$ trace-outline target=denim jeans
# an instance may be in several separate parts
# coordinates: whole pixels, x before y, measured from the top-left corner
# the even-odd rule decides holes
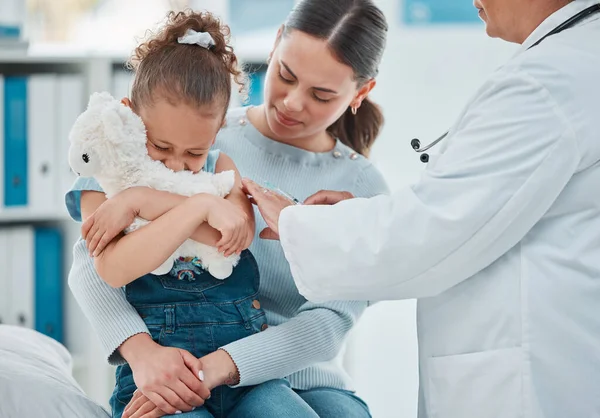
[[[372,418],[367,406],[363,401],[351,392],[332,388],[317,388],[309,390],[291,390],[288,380],[280,379],[267,382],[254,387],[244,396],[230,413],[228,418],[328,418]]]
[[[198,264],[197,260],[178,260],[169,274],[158,276],[149,274],[140,278],[125,287],[126,297],[145,322],[154,341],[163,346],[175,347],[187,350],[196,357],[202,357],[233,341],[261,332],[266,326],[265,314],[257,300],[259,281],[258,267],[254,258],[249,251],[244,251],[231,276],[224,280],[218,280],[212,276]],[[116,376],[116,386],[110,401],[114,417],[120,417],[125,407],[131,399],[136,388],[129,364],[117,367]],[[226,417],[229,411],[250,388],[233,389],[226,385],[215,389],[203,408],[195,413],[199,414],[206,408],[214,417]]]
[[[372,418],[369,410],[365,403],[356,396],[350,392],[331,388],[319,388],[303,391],[293,390],[286,379],[280,379],[271,381],[249,388],[234,407],[228,413],[227,418]],[[178,415],[172,415],[168,417],[191,418],[216,418],[221,416],[213,415],[206,407]]]
[[[249,251],[244,251],[231,276],[225,280],[217,280],[200,267],[196,260],[179,260],[169,274],[161,276],[146,275],[126,286],[126,297],[144,320],[154,341],[161,345],[185,349],[197,357],[202,357],[231,342],[262,331],[266,328],[265,314],[258,301],[259,273],[255,259]],[[183,418],[370,418],[367,406],[350,392],[328,388],[299,391],[293,390],[286,379],[278,379],[252,387],[234,388],[221,386],[213,390],[205,405],[193,411],[173,416]],[[120,418],[136,389],[131,368],[127,364],[118,367],[116,373],[116,386],[110,401],[113,418]]]

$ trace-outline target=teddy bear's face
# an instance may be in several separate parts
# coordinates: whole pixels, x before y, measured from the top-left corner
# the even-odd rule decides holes
[[[100,173],[102,166],[99,155],[89,142],[87,143],[80,143],[72,144],[69,150],[69,163],[72,169],[78,176],[87,177],[93,177]]]
[[[69,164],[75,173],[83,177],[107,178],[122,177],[123,173],[140,164],[147,158],[146,139],[145,128],[142,121],[133,112],[107,93],[95,93],[91,97],[86,111],[80,115],[74,124],[70,134]]]

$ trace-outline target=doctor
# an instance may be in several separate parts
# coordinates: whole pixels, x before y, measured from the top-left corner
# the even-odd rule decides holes
[[[300,293],[312,301],[351,299],[383,300],[417,298],[420,363],[419,417],[435,418],[510,418],[525,417],[588,418],[600,416],[600,13],[591,9],[599,0],[477,0],[475,4],[490,36],[521,44],[520,52],[489,78],[466,108],[442,144],[441,156],[431,162],[418,182],[391,195],[355,200],[346,192],[320,192],[301,205],[292,205],[286,199],[247,180],[246,186],[270,228],[261,236],[280,239]],[[557,27],[577,16],[565,29],[546,37]]]

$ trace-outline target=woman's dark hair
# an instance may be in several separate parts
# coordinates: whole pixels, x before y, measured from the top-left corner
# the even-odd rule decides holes
[[[285,21],[283,36],[293,30],[297,30],[320,39],[326,40],[333,55],[342,63],[352,68],[359,87],[371,79],[376,77],[385,46],[388,28],[384,13],[370,0],[302,0],[296,6]],[[350,108],[332,125],[327,129],[341,141],[363,155],[367,155],[383,124],[383,115],[379,106],[366,98],[354,116]]]
[[[231,95],[232,77],[242,91],[245,84],[245,75],[239,68],[237,58],[229,44],[230,34],[229,27],[221,23],[218,18],[207,12],[195,12],[187,10],[179,13],[171,12],[167,15],[166,23],[155,33],[149,32],[147,39],[136,48],[128,64],[135,74],[131,95],[131,100],[134,107],[152,105],[157,98],[166,99],[173,103],[182,102],[200,107],[205,105],[218,106],[224,116],[229,104]],[[195,44],[180,44],[178,38],[185,35],[188,29],[209,33],[215,44],[208,49]]]

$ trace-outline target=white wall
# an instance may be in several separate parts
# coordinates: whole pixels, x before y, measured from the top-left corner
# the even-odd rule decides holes
[[[416,136],[426,143],[436,138],[448,129],[469,99],[487,76],[509,58],[516,50],[516,46],[487,38],[483,25],[434,27],[414,29],[400,26],[400,0],[379,0],[379,4],[385,12],[390,28],[387,50],[380,71],[377,87],[371,97],[383,107],[386,119],[385,128],[373,151],[372,158],[383,173],[393,191],[417,180],[425,166],[410,146],[410,140]],[[415,301],[383,302],[369,308],[353,334],[348,348],[346,362],[356,382],[358,392],[370,405],[374,418],[408,418],[416,416],[418,383]]]

